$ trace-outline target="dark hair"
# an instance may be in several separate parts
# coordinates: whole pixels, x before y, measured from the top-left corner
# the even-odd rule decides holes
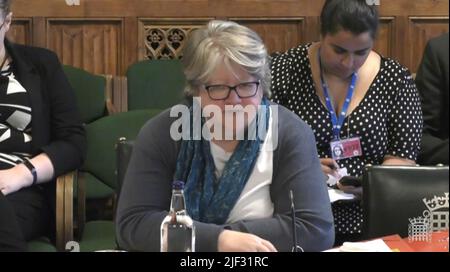
[[[0,0],[0,11],[2,16],[6,16],[10,11],[11,4],[12,0]]]
[[[341,30],[345,30],[357,35],[369,31],[372,38],[374,39],[376,35],[379,23],[378,12],[374,5],[368,5],[366,0],[327,0],[322,8],[321,17],[321,32],[322,36],[329,34],[334,34]]]

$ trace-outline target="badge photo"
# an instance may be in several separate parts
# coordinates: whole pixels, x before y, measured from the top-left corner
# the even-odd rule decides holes
[[[355,157],[363,155],[362,154],[362,150],[359,137],[352,137],[354,138],[350,138],[331,142],[330,145],[332,157],[334,160],[338,160],[342,159]]]

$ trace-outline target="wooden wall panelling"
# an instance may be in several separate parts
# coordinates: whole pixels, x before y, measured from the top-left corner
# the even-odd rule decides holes
[[[115,108],[118,112],[124,112],[128,111],[128,107],[127,88],[127,80],[126,76],[114,76],[112,80],[112,102]]]
[[[378,32],[378,34],[375,41],[374,48],[375,51],[386,57],[395,57],[396,54],[395,49],[396,40],[395,33],[395,17],[381,17]]]
[[[64,0],[14,0],[12,9],[17,19],[32,18],[30,35],[23,42],[52,49],[59,48],[58,55],[63,56],[64,63],[77,65],[93,72],[123,75],[129,65],[148,56],[143,40],[145,27],[153,25],[157,27],[176,26],[189,26],[201,24],[213,18],[223,19],[232,18],[237,19],[258,31],[268,44],[269,51],[284,51],[300,43],[316,41],[320,38],[319,20],[320,12],[325,0],[149,0],[80,0],[80,6],[68,6]],[[448,0],[380,0],[379,12],[381,19],[380,34],[374,48],[384,55],[392,57],[408,67],[414,73],[416,69],[427,39],[435,36],[443,31],[448,31]],[[60,31],[72,32],[77,25],[88,32],[92,31],[95,20],[103,21],[104,25],[95,31],[101,32],[111,28],[110,33],[104,36],[105,41],[117,39],[116,48],[112,47],[111,43],[94,41],[81,44],[81,48],[66,51],[56,45],[58,26]],[[92,51],[93,44],[99,47],[97,52],[104,51],[105,56],[91,58],[87,52]],[[156,57],[173,56],[179,54],[179,50],[175,49],[166,54],[161,54]],[[289,34],[284,36],[283,21],[279,21],[286,18],[294,21],[285,21]],[[291,31],[297,27],[301,30],[296,38]],[[302,18],[299,26],[294,23],[297,18]],[[67,58],[71,54],[79,57],[77,59]],[[190,24],[189,20],[194,20],[194,25]],[[60,19],[59,23],[52,17]],[[81,22],[75,23],[75,19]],[[19,36],[23,34],[11,34]],[[104,57],[108,56],[109,61]]]
[[[409,31],[411,39],[410,42],[411,46],[408,46],[408,59],[409,61],[408,66],[415,72],[416,72],[420,64],[425,47],[428,40],[438,36],[449,31],[449,17],[409,17]]]
[[[33,36],[32,34],[33,39],[32,42],[33,46],[42,47],[46,49],[47,45],[46,41],[47,37],[46,18],[41,16],[36,16],[32,18],[33,24]]]
[[[121,74],[125,74],[129,66],[136,62],[138,60],[139,52],[139,44],[138,17],[124,17],[124,33],[122,41],[123,47],[123,53],[124,53],[122,65],[123,69],[122,68],[123,73]]]
[[[418,14],[430,16],[436,16],[444,14],[448,14],[449,6],[449,0],[380,0],[380,4],[379,9],[380,16],[394,15],[401,16],[407,16],[415,14]]]
[[[202,18],[192,19],[187,18],[179,19],[145,18],[139,18],[138,23],[138,60],[151,59],[178,59],[182,57],[181,52],[189,34],[192,30],[196,29],[205,24],[213,18]]]
[[[63,63],[84,69],[92,73],[118,75],[123,73],[122,69],[123,56],[122,47],[125,46],[123,38],[123,20],[116,18],[112,19],[104,18],[84,19],[74,18],[49,18],[47,21],[47,47],[56,52]]]
[[[396,60],[401,64],[409,68],[409,62],[407,57],[409,48],[410,46],[409,42],[408,23],[408,18],[405,16],[395,16],[395,28],[394,39],[395,43],[393,43],[393,54],[392,58]]]
[[[30,45],[32,44],[32,19],[30,18],[14,18],[10,28],[7,34],[7,37],[10,41],[21,44]]]
[[[68,6],[64,0],[14,0],[12,8],[16,16],[27,17],[23,14],[31,14],[48,17],[127,17],[131,16],[143,18],[173,18],[232,17],[280,17],[311,16],[319,13],[324,1],[325,0],[211,0],[80,0],[80,6]]]
[[[306,16],[304,22],[304,26],[305,42],[315,42],[320,40],[320,35],[321,37],[320,30],[320,18],[317,16]]]
[[[325,0],[276,0],[278,1],[270,0],[210,0],[210,5],[209,12],[211,16],[223,18],[282,18],[295,17],[318,16]]]
[[[306,37],[304,19],[299,17],[297,18],[228,18],[248,27],[258,33],[264,42],[267,48],[269,54],[276,52],[283,52],[302,43],[306,42]]]

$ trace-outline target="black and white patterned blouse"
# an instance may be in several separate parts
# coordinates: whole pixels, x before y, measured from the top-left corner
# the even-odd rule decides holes
[[[32,140],[31,133],[31,110],[29,97],[27,92],[17,80],[14,75],[12,67],[12,62],[2,69],[0,73],[0,169],[5,169],[10,168],[19,163],[26,157],[30,157]]]
[[[391,155],[416,161],[422,130],[422,115],[418,93],[409,71],[394,60],[382,57],[380,69],[361,102],[345,119],[340,134],[340,138],[360,137],[363,156],[344,159],[337,161],[340,167],[346,167],[350,176],[358,176],[362,174],[363,167],[367,164],[377,165],[382,164],[384,156]],[[316,139],[318,154],[320,158],[331,158],[330,148],[329,144],[333,137],[331,118],[328,110],[317,95],[308,56],[308,51],[310,44],[294,48],[273,58],[271,64],[273,101],[285,106],[300,116],[313,129]],[[343,209],[344,205],[339,209],[333,208],[337,233],[360,233],[362,220],[360,205],[349,204],[347,209]]]

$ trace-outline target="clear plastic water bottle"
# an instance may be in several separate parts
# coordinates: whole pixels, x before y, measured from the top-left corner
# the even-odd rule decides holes
[[[183,191],[184,187],[184,181],[174,181],[172,188],[172,196],[169,214],[164,219],[161,225],[160,230],[161,235],[160,240],[160,252],[195,252],[195,228],[192,220],[187,213],[186,208],[184,195]]]

